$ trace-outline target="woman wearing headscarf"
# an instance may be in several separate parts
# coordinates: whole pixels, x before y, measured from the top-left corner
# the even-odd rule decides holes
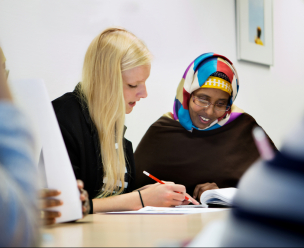
[[[139,144],[135,153],[136,175],[136,186],[139,187],[146,184],[151,183],[150,179],[143,175],[143,171],[147,171],[153,175],[164,180],[182,184],[186,186],[187,192],[195,198],[200,196],[205,190],[229,187],[236,187],[240,178],[247,169],[259,156],[252,135],[252,128],[258,125],[254,118],[233,104],[238,93],[239,87],[239,81],[237,73],[231,61],[221,55],[210,53],[205,53],[198,57],[188,66],[178,87],[172,113],[166,113],[149,128]],[[276,149],[272,141],[272,146]]]
[[[150,74],[151,60],[151,53],[142,41],[130,32],[122,28],[108,28],[95,37],[91,43],[86,53],[83,66],[82,81],[76,86],[74,91],[67,93],[53,101],[53,105],[76,178],[82,180],[89,195],[91,213],[112,211],[135,210],[145,206],[151,206],[166,207],[184,204],[189,204],[189,201],[184,201],[186,188],[182,185],[174,184],[155,184],[147,186],[134,192],[134,176],[135,170],[132,143],[123,137],[126,130],[125,123],[125,114],[131,113],[137,102],[142,98],[148,97],[145,83]],[[198,203],[190,197],[194,203]]]

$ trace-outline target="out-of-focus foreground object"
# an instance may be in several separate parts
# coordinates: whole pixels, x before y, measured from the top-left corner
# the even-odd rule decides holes
[[[304,192],[303,194],[304,183],[304,118],[302,122],[297,125],[288,136],[282,148],[281,153],[277,153],[273,160],[267,161],[258,161],[247,171],[241,180],[239,186],[239,191],[236,196],[234,203],[235,207],[228,222],[221,244],[223,246],[249,246],[253,247],[264,246],[282,246],[286,247],[297,246],[303,246],[304,242]]]
[[[25,118],[14,105],[11,101],[10,92],[6,81],[5,70],[1,65],[0,70],[0,162],[0,234],[0,247],[6,247],[11,246],[15,247],[28,246],[37,246],[39,241],[39,235],[38,230],[39,224],[37,216],[38,211],[36,197],[36,181],[37,175],[34,160],[34,141],[32,133],[30,132]],[[0,64],[2,65],[3,58],[1,53],[0,60]]]
[[[286,139],[280,153],[278,151],[271,160],[259,160],[251,166],[241,179],[238,188],[239,188],[233,202],[234,207],[227,221],[220,221],[212,223],[198,234],[196,238],[189,244],[189,247],[217,246],[218,247],[303,247],[304,241],[304,195],[303,191],[304,185],[304,119],[293,129]]]
[[[47,187],[51,189],[61,190],[61,194],[56,199],[62,200],[63,205],[51,209],[61,212],[61,217],[56,218],[56,223],[72,221],[82,218],[82,208],[80,199],[80,195],[77,184],[61,133],[59,127],[55,114],[53,109],[43,80],[39,79],[30,79],[28,80],[20,80],[11,82],[13,96],[18,104],[30,118],[37,132],[38,137],[41,139],[42,151],[40,158],[40,164],[43,159]]]

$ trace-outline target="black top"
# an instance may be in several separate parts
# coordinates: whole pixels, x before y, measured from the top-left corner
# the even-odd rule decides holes
[[[100,142],[98,136],[97,130],[90,117],[87,106],[78,96],[77,86],[73,92],[67,93],[53,101],[52,102],[65,144],[68,152],[75,175],[77,179],[81,179],[84,183],[84,188],[88,191],[91,207],[91,214],[93,210],[92,201],[98,194],[103,184],[103,166],[100,151]],[[129,184],[125,190],[124,193],[131,192],[133,189],[135,174],[135,168],[132,144],[131,142],[124,138],[124,146],[127,169],[128,169],[125,180]]]

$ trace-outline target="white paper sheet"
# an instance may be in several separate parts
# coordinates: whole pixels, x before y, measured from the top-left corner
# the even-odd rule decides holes
[[[75,220],[82,218],[82,208],[80,200],[80,194],[77,185],[76,180],[68,155],[61,133],[56,117],[43,80],[37,79],[31,80],[21,80],[13,81],[10,83],[15,101],[27,116],[32,123],[36,133],[40,139],[40,142],[43,148],[43,157],[46,175],[46,179],[48,188],[60,190],[62,194],[56,198],[63,200],[64,205],[51,209],[60,211],[62,215],[56,219],[57,223]],[[39,156],[37,156],[37,165],[38,161]]]
[[[137,211],[131,211],[111,212],[107,212],[107,214],[174,214],[172,215],[181,214],[192,214],[209,212],[224,211],[228,209],[204,208],[184,208],[164,207],[155,207],[147,206]]]

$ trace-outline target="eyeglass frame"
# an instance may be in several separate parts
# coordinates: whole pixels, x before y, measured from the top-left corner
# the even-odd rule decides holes
[[[206,100],[201,99],[196,96],[192,95],[193,101],[193,103],[197,106],[201,107],[202,108],[207,108],[211,106],[209,105],[213,105],[214,107],[213,109],[216,111],[223,112],[230,111],[228,110],[232,107],[230,105],[226,105],[226,110],[220,110],[216,109],[216,104],[217,103],[213,104],[210,102]],[[197,105],[194,101],[194,99],[198,99],[200,102],[204,101],[208,103],[208,105],[206,106],[201,106]]]

